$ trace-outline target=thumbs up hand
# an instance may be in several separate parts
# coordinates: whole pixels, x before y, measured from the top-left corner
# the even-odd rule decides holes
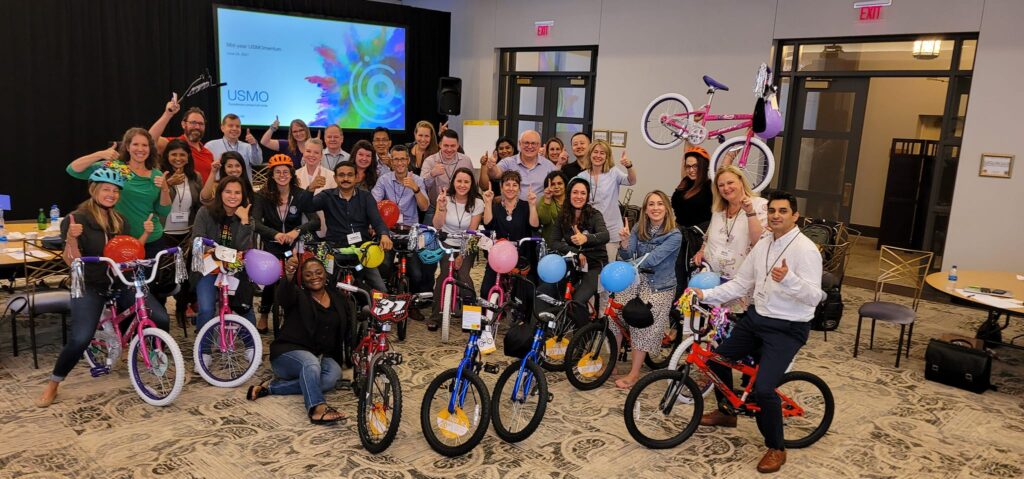
[[[143,223],[143,231],[146,233],[152,233],[154,230],[154,222],[152,221],[153,213],[151,213]]]
[[[77,223],[73,214],[69,214],[68,217],[69,218],[68,237],[77,239],[83,232],[83,226]]]
[[[280,123],[278,115],[275,115],[275,119],[270,126],[271,129],[275,131],[279,129]]]
[[[628,157],[625,150],[622,151],[620,162],[624,167],[628,169],[632,168],[633,164],[631,160]]]
[[[783,258],[780,266],[772,268],[771,273],[772,279],[777,282],[781,282],[785,277],[788,272],[788,267],[785,258]]]
[[[245,141],[251,145],[255,145],[257,141],[254,135],[252,135],[251,130],[247,128],[246,133]]]
[[[571,236],[570,241],[577,246],[581,246],[585,244],[587,240],[586,235],[580,232],[577,226],[572,226],[575,233]]]

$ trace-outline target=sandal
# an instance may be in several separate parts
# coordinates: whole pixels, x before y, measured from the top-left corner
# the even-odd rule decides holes
[[[428,330],[431,331],[437,331],[439,327],[439,322],[436,318],[432,318],[428,320],[427,319],[426,325]]]
[[[314,413],[310,412],[309,416],[311,424],[320,425],[328,425],[347,420],[347,417],[332,407],[324,404],[324,408],[318,417],[314,417]],[[336,416],[331,418],[326,417],[330,415]]]
[[[256,327],[258,333],[263,334],[267,334],[269,331],[268,322],[268,318],[262,314],[261,317],[257,320]],[[262,323],[264,326],[261,328],[259,325]]]
[[[635,381],[632,382],[628,381],[624,377],[616,380],[615,383],[616,388],[620,389],[629,390],[635,385]]]
[[[269,395],[270,391],[268,386],[269,384],[269,380],[263,382],[258,385],[254,385],[249,387],[247,393],[247,400],[254,401],[258,399]]]

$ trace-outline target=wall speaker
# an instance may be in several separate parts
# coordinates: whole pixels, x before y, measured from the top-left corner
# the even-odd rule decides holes
[[[452,77],[441,77],[439,80],[437,96],[438,98],[438,114],[456,116],[460,115],[461,105],[461,88],[462,82],[460,78]]]

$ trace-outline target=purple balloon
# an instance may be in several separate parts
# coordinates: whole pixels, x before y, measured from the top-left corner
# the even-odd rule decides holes
[[[266,286],[277,282],[281,275],[282,270],[280,260],[270,253],[259,249],[250,249],[244,253],[244,260],[246,272],[251,281],[262,286]]]

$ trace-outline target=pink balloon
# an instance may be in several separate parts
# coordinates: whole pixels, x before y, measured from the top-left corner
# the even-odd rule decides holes
[[[495,272],[504,274],[513,270],[518,262],[518,251],[515,243],[507,240],[498,240],[490,249],[488,253],[488,264]]]

